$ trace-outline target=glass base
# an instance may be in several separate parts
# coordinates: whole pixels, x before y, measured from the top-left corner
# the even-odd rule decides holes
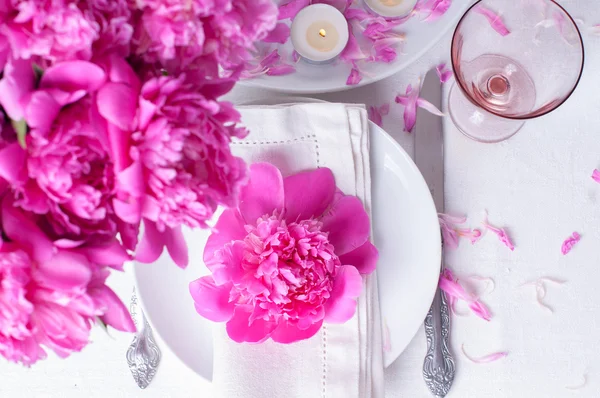
[[[519,131],[524,124],[524,121],[503,118],[495,115],[473,104],[463,93],[456,83],[452,87],[450,93],[448,106],[450,115],[455,125],[463,134],[472,139],[480,142],[489,143],[495,143],[503,141],[511,137]]]

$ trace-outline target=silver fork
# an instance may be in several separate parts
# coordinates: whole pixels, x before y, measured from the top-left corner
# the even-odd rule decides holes
[[[161,357],[161,352],[157,345],[151,328],[145,317],[143,310],[139,308],[135,288],[133,290],[131,302],[129,310],[138,330],[126,353],[127,362],[136,384],[143,390],[147,387],[155,376]]]

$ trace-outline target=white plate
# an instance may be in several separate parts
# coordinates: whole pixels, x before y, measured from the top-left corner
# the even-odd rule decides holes
[[[384,362],[387,367],[401,354],[422,324],[434,295],[439,275],[441,256],[441,241],[438,220],[433,201],[423,178],[410,157],[387,133],[374,124],[370,122],[372,187],[372,206],[375,243],[380,252],[380,260],[377,267],[382,316],[391,336],[391,351],[385,353]],[[206,230],[186,230],[185,235],[190,249],[190,264],[186,270],[179,269],[170,259],[166,253],[154,264],[135,264],[134,271],[138,294],[149,321],[166,346],[160,349],[170,349],[182,362],[207,380],[212,380],[212,336],[211,323],[198,315],[195,311],[192,299],[188,291],[188,284],[208,272],[202,261],[203,248],[208,235]]]
[[[369,84],[390,76],[404,69],[419,58],[454,27],[457,22],[472,2],[472,0],[454,0],[446,13],[438,20],[434,22],[422,22],[417,16],[396,29],[406,34],[406,41],[402,46],[397,58],[392,63],[362,63],[359,68],[364,72],[362,81],[357,85],[347,86],[346,81],[350,73],[351,68],[348,63],[337,61],[331,64],[321,65],[316,65],[303,62],[296,63],[296,72],[285,76],[262,76],[255,78],[241,81],[240,84],[296,94],[325,93],[345,90]],[[292,53],[291,44],[287,43],[282,47],[282,53]]]

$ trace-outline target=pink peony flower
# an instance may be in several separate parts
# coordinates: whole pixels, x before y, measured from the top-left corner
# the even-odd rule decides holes
[[[135,53],[149,63],[158,62],[172,71],[181,71],[180,67],[186,67],[193,63],[218,63],[226,69],[234,69],[250,58],[248,51],[254,49],[254,43],[265,38],[275,28],[277,21],[277,8],[271,0],[225,0],[216,2],[205,0],[192,0],[185,2],[178,0],[147,0],[139,3],[136,12],[137,21],[134,36]]]
[[[128,55],[133,29],[129,22],[131,14],[127,0],[69,0],[51,1],[29,0],[3,1],[0,10],[0,71],[9,54],[15,59],[32,59],[43,64],[77,59],[87,60],[111,53],[116,53],[124,57]]]
[[[45,71],[38,88],[34,89],[34,77],[30,61],[19,61],[16,67],[8,67],[0,85],[0,102],[14,121],[24,119],[31,130],[27,136],[25,150],[15,141],[0,150],[0,176],[12,184],[17,206],[37,214],[44,215],[50,236],[78,240],[86,240],[101,236],[111,240],[119,231],[128,248],[132,249],[137,235],[136,229],[124,225],[113,207],[115,184],[115,164],[112,151],[122,137],[120,127],[129,129],[136,111],[137,87],[134,73],[125,62],[116,60],[106,62],[106,70],[87,61],[69,61],[56,64]],[[110,113],[115,107],[119,112]]]
[[[370,274],[375,268],[378,256],[377,249],[369,242],[370,226],[369,217],[358,198],[337,192],[333,175],[327,167],[297,174],[284,179],[276,167],[266,162],[250,166],[250,182],[242,189],[239,207],[225,210],[219,219],[205,247],[204,261],[213,274],[190,283],[190,291],[199,315],[216,322],[227,322],[226,328],[229,336],[236,342],[262,342],[269,338],[280,343],[289,343],[310,338],[319,330],[323,322],[344,323],[354,316],[358,296],[362,288],[361,274]]]
[[[245,162],[231,154],[229,145],[232,137],[242,137],[248,134],[246,130],[237,126],[240,116],[230,103],[217,101],[218,97],[233,86],[233,80],[215,80],[196,83],[187,82],[185,74],[178,77],[165,76],[151,79],[144,84],[141,91],[139,120],[130,152],[134,164],[122,174],[123,181],[139,181],[134,183],[123,183],[125,191],[134,186],[136,192],[130,192],[131,198],[138,198],[135,210],[125,206],[123,212],[136,213],[145,219],[145,233],[138,249],[137,260],[144,262],[153,262],[159,257],[165,245],[175,261],[180,266],[187,266],[187,255],[180,229],[182,225],[193,228],[205,227],[218,205],[235,206],[241,185],[246,181]]]
[[[98,31],[98,38],[93,44],[93,53],[95,58],[109,54],[116,54],[122,57],[129,56],[131,40],[133,35],[133,28],[130,22],[131,12],[128,0],[87,0],[80,3],[79,7],[83,10],[88,19],[96,23]]]
[[[90,59],[92,55],[92,42],[98,38],[98,33],[94,21],[87,18],[83,11],[77,7],[76,1],[67,1],[11,0],[13,1],[4,1],[0,9],[0,34],[4,36],[10,44],[13,58],[29,59],[36,56],[41,57],[52,62],[63,60],[78,59]]]
[[[80,351],[88,344],[91,327],[97,319],[121,331],[134,331],[135,327],[126,308],[112,290],[104,284],[109,272],[104,265],[121,264],[126,254],[118,244],[104,246],[82,245],[78,242],[64,240],[52,242],[38,227],[35,222],[15,207],[8,197],[3,200],[0,231],[0,303],[0,354],[11,361],[30,365],[47,356],[43,347],[50,349],[61,357],[67,357],[70,353]]]

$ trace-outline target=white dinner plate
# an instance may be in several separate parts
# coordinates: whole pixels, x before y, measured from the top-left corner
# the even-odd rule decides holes
[[[389,365],[401,354],[422,324],[433,298],[439,276],[441,257],[441,240],[438,220],[434,204],[424,179],[408,154],[382,129],[370,122],[372,190],[372,206],[374,241],[380,252],[380,258],[377,267],[383,325],[389,331],[391,350],[384,353],[385,367]],[[155,264],[135,264],[134,271],[138,294],[148,320],[162,340],[161,350],[169,349],[186,365],[205,379],[212,380],[212,324],[196,313],[188,288],[189,282],[209,273],[202,261],[202,253],[209,232],[205,230],[185,230],[185,235],[190,251],[190,263],[186,270],[179,269],[165,252]]]
[[[362,72],[363,79],[358,85],[348,86],[346,82],[352,67],[347,63],[338,60],[330,64],[312,64],[301,61],[295,64],[296,72],[285,76],[262,76],[241,81],[240,84],[269,89],[287,93],[298,94],[323,93],[345,90],[369,84],[390,76],[397,73],[411,64],[423,55],[438,41],[452,29],[473,0],[454,0],[445,14],[439,19],[433,22],[423,22],[420,17],[414,17],[395,29],[406,34],[406,41],[399,49],[397,58],[392,63],[360,63],[359,67]],[[280,48],[282,53],[291,54],[293,49],[289,41]]]

